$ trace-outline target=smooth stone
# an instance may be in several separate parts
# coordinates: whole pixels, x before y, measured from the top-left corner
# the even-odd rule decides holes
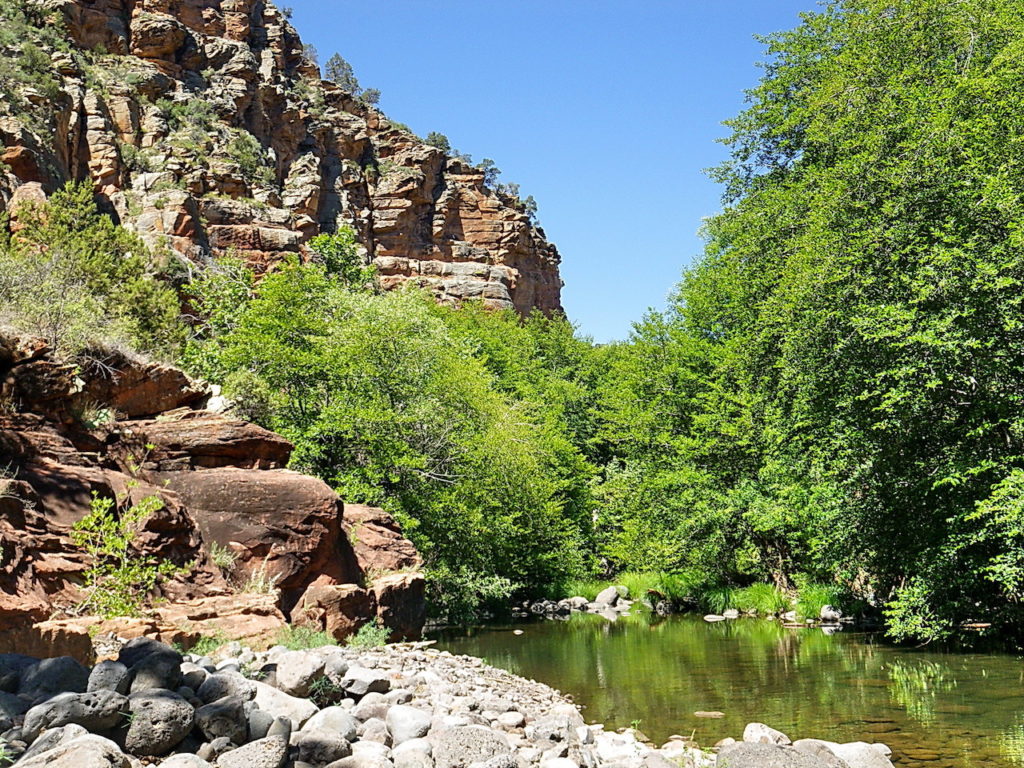
[[[409,740],[421,738],[427,735],[431,726],[432,714],[422,709],[406,705],[396,705],[387,710],[386,721],[387,728],[391,736],[392,745],[398,745]]]
[[[340,706],[331,706],[319,711],[307,720],[301,730],[325,730],[336,733],[350,743],[356,739],[359,724],[356,719],[349,711]]]
[[[219,756],[216,763],[217,768],[282,768],[288,755],[288,740],[282,736],[268,736],[227,752]]]
[[[162,690],[148,690],[132,694],[128,697],[129,725],[125,738],[125,749],[133,755],[158,756],[167,753],[188,735],[194,724],[195,711],[189,703],[174,692]]]
[[[256,680],[254,684],[256,691],[254,700],[259,708],[269,713],[275,717],[285,717],[291,720],[292,724],[295,729],[301,728],[303,724],[319,711],[318,707],[311,701],[291,696],[279,690]]]
[[[100,662],[93,667],[89,675],[87,686],[87,692],[103,690],[109,690],[124,695],[128,693],[130,682],[130,675],[127,666],[120,662],[112,660],[106,660]]]

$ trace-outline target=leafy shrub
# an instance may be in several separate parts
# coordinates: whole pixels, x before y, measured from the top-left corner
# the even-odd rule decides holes
[[[702,610],[715,614],[721,614],[726,610],[737,607],[737,591],[733,588],[726,586],[717,586],[704,590],[698,598],[698,602]]]
[[[346,640],[346,645],[354,647],[366,648],[379,647],[386,644],[392,631],[378,622],[370,622],[360,627],[358,631]]]
[[[274,171],[268,160],[267,152],[256,138],[250,132],[242,131],[236,134],[228,146],[228,154],[237,164],[248,181],[255,181],[257,185],[267,186],[272,184],[275,179]]]
[[[210,635],[203,635],[187,649],[191,653],[200,656],[210,656],[229,641],[228,637],[222,632],[216,632]]]
[[[162,578],[172,575],[178,571],[174,564],[141,554],[132,546],[142,525],[150,516],[163,507],[163,502],[156,496],[146,497],[134,505],[126,501],[116,503],[113,499],[101,497],[94,493],[89,514],[71,528],[71,541],[84,550],[91,561],[85,572],[87,595],[84,605],[106,618],[139,616],[150,594]]]
[[[209,548],[209,553],[211,561],[221,570],[228,573],[234,566],[237,560],[237,554],[229,547],[221,545],[215,541],[210,543]]]

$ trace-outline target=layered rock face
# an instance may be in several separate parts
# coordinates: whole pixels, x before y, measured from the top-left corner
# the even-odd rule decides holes
[[[25,182],[39,182],[48,193],[67,180],[90,180],[112,213],[156,247],[167,247],[189,258],[235,251],[260,271],[297,252],[313,235],[351,226],[387,289],[411,280],[428,288],[446,303],[477,299],[494,308],[560,310],[559,256],[517,198],[488,188],[481,170],[447,156],[332,84],[320,80],[317,67],[304,58],[301,40],[276,7],[256,0],[45,0],[38,4],[57,12],[76,48],[54,53],[53,74],[60,86],[60,97],[38,109],[35,121],[24,120],[11,106],[0,107],[0,137],[7,174],[0,182],[0,209]]]
[[[0,604],[0,627],[19,648],[32,642],[30,628],[60,646],[69,634],[84,637],[90,623],[66,617],[77,612],[86,557],[69,540],[70,527],[89,513],[93,495],[137,502],[152,495],[161,498],[163,507],[146,520],[137,540],[140,551],[183,567],[183,573],[162,587],[171,602],[137,625],[117,626],[120,635],[155,634],[172,641],[219,629],[232,636],[242,628],[248,640],[278,628],[298,604],[320,607],[303,616],[303,623],[329,630],[340,640],[367,621],[378,617],[398,637],[416,636],[424,623],[423,582],[418,554],[384,511],[357,506],[346,521],[345,505],[323,481],[285,469],[292,446],[280,436],[252,424],[203,409],[211,393],[177,369],[113,354],[100,366],[71,366],[54,359],[43,342],[0,334]],[[231,566],[215,565],[210,556],[212,543],[230,554]],[[273,597],[239,598],[252,584],[262,584]],[[339,591],[349,596],[348,602],[334,599]],[[361,540],[351,531],[366,528]],[[105,404],[117,403],[121,413]]]

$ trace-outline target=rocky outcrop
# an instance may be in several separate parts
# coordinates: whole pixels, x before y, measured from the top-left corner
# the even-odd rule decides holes
[[[410,281],[430,289],[442,302],[479,300],[488,306],[552,312],[560,310],[559,254],[515,195],[486,183],[484,171],[423,142],[398,123],[319,77],[318,68],[304,57],[301,40],[278,8],[257,0],[63,0],[44,4],[60,10],[59,19],[79,51],[53,53],[52,73],[60,94],[29,120],[16,103],[0,105],[0,157],[10,172],[0,175],[0,209],[27,182],[48,193],[67,180],[90,180],[110,212],[156,247],[167,246],[190,259],[234,250],[261,272],[290,254],[301,253],[310,237],[350,225],[387,289]]]
[[[345,521],[345,505],[323,481],[286,469],[292,446],[282,437],[249,423],[200,409],[210,392],[179,370],[115,354],[98,366],[71,366],[53,358],[43,342],[0,333],[0,603],[0,647],[62,647],[77,656],[90,647],[88,632],[97,622],[77,618],[87,557],[69,539],[71,527],[89,513],[94,495],[132,504],[156,495],[163,505],[146,519],[135,540],[140,554],[176,564],[180,574],[161,586],[165,602],[138,623],[117,629],[124,636],[147,634],[175,641],[221,632],[253,642],[269,640],[306,593],[318,608],[302,620],[341,639],[376,617],[400,637],[416,637],[423,625],[423,590],[419,556],[391,518],[378,509],[351,507],[352,520]],[[363,593],[363,603],[338,598],[345,591]],[[357,549],[350,542],[352,530],[365,531]],[[214,543],[222,554],[220,567],[210,557]],[[255,588],[273,595],[244,595],[235,593]],[[224,566],[223,552],[234,562]]]

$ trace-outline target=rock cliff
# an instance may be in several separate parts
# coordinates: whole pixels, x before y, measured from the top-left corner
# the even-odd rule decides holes
[[[47,193],[69,180],[90,180],[109,211],[153,245],[198,261],[210,253],[236,252],[261,271],[302,248],[311,236],[350,225],[388,288],[413,280],[449,303],[478,298],[488,306],[552,312],[560,309],[559,255],[516,197],[487,188],[482,170],[445,154],[319,76],[318,68],[303,55],[303,44],[280,10],[261,0],[17,0],[30,9],[29,22],[59,29],[56,42],[40,44],[53,63],[39,66],[0,108],[0,169],[0,211],[24,182],[38,182]],[[3,56],[25,55],[12,49]]]
[[[68,365],[54,358],[42,341],[0,334],[0,644],[28,648],[35,642],[55,644],[81,656],[73,638],[84,640],[93,619],[79,620],[86,557],[69,539],[70,526],[89,513],[92,496],[134,500],[157,495],[164,505],[144,522],[138,538],[138,551],[184,567],[181,573],[162,587],[162,597],[172,599],[144,619],[115,627],[121,636],[155,635],[170,641],[217,630],[254,640],[278,630],[287,616],[342,638],[376,617],[398,637],[416,636],[424,623],[424,583],[417,551],[383,510],[345,505],[323,481],[285,469],[292,447],[285,439],[260,427],[207,410],[210,392],[175,368],[112,353],[97,366]],[[214,542],[223,554],[216,564],[211,556]],[[273,586],[251,595],[254,583]]]

